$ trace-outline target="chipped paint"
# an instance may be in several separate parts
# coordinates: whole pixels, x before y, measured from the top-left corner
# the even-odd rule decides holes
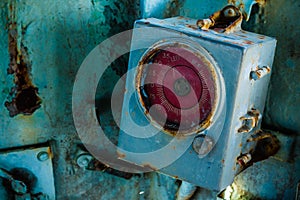
[[[88,1],[55,0],[51,1],[21,0],[5,0],[0,2],[0,26],[5,28],[0,30],[0,88],[1,92],[0,99],[1,106],[0,113],[0,148],[6,148],[39,143],[51,140],[53,148],[53,159],[57,199],[173,199],[179,184],[174,179],[155,173],[132,177],[130,181],[118,178],[106,173],[87,171],[75,168],[70,157],[72,144],[79,142],[74,129],[70,111],[71,92],[73,82],[77,69],[84,58],[92,48],[109,36],[122,30],[131,28],[134,20],[139,17],[138,1],[111,0],[107,1],[94,0]],[[290,1],[272,0],[265,3],[264,7],[255,6],[248,22],[243,25],[248,30],[276,37],[279,41],[277,49],[268,101],[263,125],[275,129],[280,129],[288,133],[285,137],[299,134],[300,127],[299,120],[299,83],[300,78],[299,63],[299,33],[299,21],[290,19],[299,19],[299,1]],[[237,198],[290,199],[294,198],[296,190],[292,189],[293,181],[299,180],[299,142],[288,144],[284,143],[281,149],[288,159],[287,163],[277,158],[280,153],[261,162],[256,163],[238,176],[236,181],[239,186],[238,195],[231,195]],[[8,24],[9,16],[8,2],[16,2],[16,14],[19,37],[22,35],[21,24],[25,25],[26,30],[20,41],[18,38],[18,53],[22,51],[26,52],[24,58],[29,69],[29,76],[37,89],[43,104],[31,116],[18,115],[11,118],[4,104],[10,96],[11,88],[15,87],[14,76],[6,74],[10,61],[8,38]],[[173,13],[195,18],[204,18],[227,4],[227,0],[209,1],[202,1],[186,0],[184,6],[177,11],[173,10]],[[116,63],[99,85],[99,98],[105,97],[112,88],[111,84],[118,74],[124,73],[126,58],[120,64]],[[215,199],[215,193],[202,189],[195,195],[194,199]],[[110,118],[110,114],[102,113],[102,119],[101,123],[105,125],[107,133],[113,135],[117,133],[116,128],[108,125],[105,119]],[[150,0],[152,4],[160,6],[162,12],[156,15],[160,17],[167,12],[162,4],[163,0],[156,1]],[[148,9],[148,14],[155,15],[155,10]],[[286,146],[291,146],[291,152],[284,150]],[[22,50],[21,41],[28,51]],[[139,195],[139,191],[144,191],[144,195]]]
[[[22,27],[21,33],[20,34],[15,15],[16,9],[14,2],[9,5],[8,37],[8,49],[10,57],[10,63],[6,73],[14,75],[14,81],[15,87],[12,88],[10,93],[12,100],[10,101],[6,101],[5,104],[6,107],[9,111],[9,116],[13,117],[19,114],[30,115],[36,110],[40,108],[41,100],[38,94],[38,88],[33,85],[30,74],[31,64],[29,60],[28,52],[27,47],[25,47],[22,41],[22,37],[26,32],[26,27]]]

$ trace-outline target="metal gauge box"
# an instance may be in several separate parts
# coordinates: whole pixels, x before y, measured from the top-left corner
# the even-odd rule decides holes
[[[255,143],[246,140],[260,128],[261,118],[264,108],[276,44],[276,39],[241,30],[230,34],[223,33],[217,30],[202,30],[196,27],[196,20],[182,17],[176,17],[162,20],[151,18],[136,21],[133,31],[130,56],[124,96],[120,128],[119,147],[120,158],[148,169],[152,169],[211,190],[221,190],[231,184],[235,176],[241,169],[238,158],[244,155],[250,155]]]

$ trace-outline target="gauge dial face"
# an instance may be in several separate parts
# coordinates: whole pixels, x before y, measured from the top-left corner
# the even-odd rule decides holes
[[[161,127],[166,131],[170,133],[179,133],[186,134],[202,130],[207,127],[215,105],[216,90],[214,66],[200,51],[196,51],[183,44],[174,43],[160,46],[154,50],[150,51],[145,55],[140,63],[136,82],[140,101],[145,110],[145,112],[151,122]]]

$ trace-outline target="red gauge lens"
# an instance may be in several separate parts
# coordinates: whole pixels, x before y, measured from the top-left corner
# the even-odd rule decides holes
[[[178,131],[184,133],[195,131],[201,128],[211,115],[215,101],[215,84],[214,77],[212,70],[212,64],[199,52],[195,52],[181,45],[169,45],[164,47],[160,47],[159,50],[153,51],[147,55],[140,65],[140,80],[137,81],[141,98],[143,102],[142,103],[151,119],[170,132]]]

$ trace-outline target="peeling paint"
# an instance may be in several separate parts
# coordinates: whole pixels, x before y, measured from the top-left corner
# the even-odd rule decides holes
[[[26,28],[23,28],[21,33],[18,32],[17,23],[15,17],[15,8],[13,3],[9,5],[10,14],[8,25],[8,48],[10,59],[10,63],[6,73],[10,74],[14,74],[14,79],[15,87],[12,88],[10,94],[13,100],[9,101],[5,101],[5,105],[8,110],[11,117],[13,117],[19,114],[29,115],[39,108],[40,108],[41,100],[38,94],[38,88],[34,86],[31,80],[30,72],[31,64],[28,57],[27,49],[22,42],[23,41],[19,42],[18,39],[20,39],[19,35],[23,36],[26,32]],[[20,48],[18,47],[20,42]]]

